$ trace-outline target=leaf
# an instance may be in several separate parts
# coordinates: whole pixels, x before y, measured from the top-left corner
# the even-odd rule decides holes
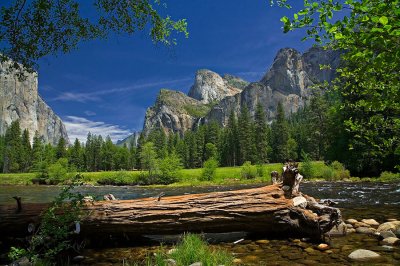
[[[388,22],[388,18],[385,16],[383,16],[379,18],[379,21],[382,25],[386,25]]]
[[[288,20],[290,19],[286,16],[283,17],[279,20],[285,24],[288,24],[290,20]]]

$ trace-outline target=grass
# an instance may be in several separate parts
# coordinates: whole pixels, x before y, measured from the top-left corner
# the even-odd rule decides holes
[[[195,186],[218,185],[241,184],[263,183],[270,182],[270,172],[277,171],[281,173],[283,164],[276,163],[263,165],[263,176],[259,176],[249,179],[242,177],[242,167],[220,167],[216,169],[215,177],[209,181],[201,181],[202,168],[192,169],[184,169],[179,171],[179,181],[168,186]],[[381,174],[380,178],[361,179],[349,176],[347,170],[342,169],[337,165],[327,166],[321,161],[312,162],[313,177],[304,180],[319,181],[336,181],[340,180],[357,181],[381,181],[385,182],[392,181],[400,181],[400,175],[386,172]],[[117,185],[133,184],[137,184],[140,176],[146,173],[142,171],[106,171],[102,172],[85,172],[81,173],[83,177],[83,181],[88,184],[98,185],[101,184],[111,184],[106,182],[112,182]],[[2,173],[0,176],[0,185],[31,185],[36,173]],[[300,162],[300,174],[302,165]],[[257,166],[252,166],[255,170]]]
[[[166,259],[173,259],[178,266],[185,266],[190,265],[197,262],[201,262],[201,265],[205,266],[209,266],[222,265],[228,266],[233,264],[233,256],[226,251],[209,246],[207,242],[199,235],[187,233],[183,235],[182,239],[179,244],[175,246],[172,253],[170,254],[161,248],[159,252],[158,251],[154,258],[155,265],[161,266],[165,265],[169,265]]]

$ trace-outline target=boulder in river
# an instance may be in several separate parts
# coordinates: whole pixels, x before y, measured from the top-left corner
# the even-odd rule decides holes
[[[396,237],[390,237],[383,239],[381,242],[382,245],[395,246],[396,246],[400,244],[400,239]]]
[[[394,221],[390,222],[386,222],[380,225],[377,230],[378,232],[389,231],[393,231],[391,232],[396,233],[396,231],[400,229],[400,221]]]
[[[357,229],[356,227],[356,231],[357,233],[366,234],[373,234],[375,233],[375,229],[367,227],[358,227]]]
[[[353,260],[358,261],[367,261],[376,259],[380,258],[380,255],[377,253],[369,250],[363,249],[359,249],[350,253],[348,257]]]
[[[396,237],[396,235],[391,231],[382,231],[384,232],[380,232],[379,235],[380,239],[382,240],[386,238],[392,237]]]
[[[379,223],[374,219],[363,219],[360,221],[372,227],[377,228],[379,225]]]

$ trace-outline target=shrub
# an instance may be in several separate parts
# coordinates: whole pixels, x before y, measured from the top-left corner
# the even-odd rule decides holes
[[[72,251],[74,246],[74,234],[76,229],[74,225],[79,222],[82,215],[83,196],[80,193],[72,192],[75,187],[81,183],[78,181],[79,175],[77,175],[77,179],[74,179],[71,184],[63,188],[61,192],[50,205],[48,209],[43,212],[41,216],[41,222],[38,228],[30,239],[29,246],[26,250],[16,248],[12,248],[9,254],[10,259],[14,259],[25,254],[34,265],[40,265],[40,261],[45,262],[45,265],[57,265],[61,262],[65,262],[66,260],[65,256],[67,251]]]
[[[322,178],[323,178],[329,181],[334,181],[336,178],[335,170],[332,167],[328,166],[324,168],[322,172]]]
[[[201,176],[201,180],[205,180],[209,181],[213,179],[215,177],[215,173],[218,166],[218,161],[213,157],[212,157],[205,161]]]
[[[45,181],[50,184],[57,184],[66,180],[67,179],[68,169],[68,160],[65,158],[59,158],[58,161],[48,167],[48,179]]]
[[[313,177],[315,173],[314,169],[310,155],[303,151],[301,153],[303,159],[303,163],[301,164],[300,171],[304,178],[311,178]]]
[[[253,167],[250,161],[245,161],[241,168],[241,174],[242,178],[251,179],[251,178],[255,178],[257,175],[257,171],[254,166]]]
[[[256,166],[257,176],[262,177],[263,177],[265,173],[264,166],[261,164],[257,164]]]
[[[380,177],[381,181],[400,181],[400,173],[394,173],[387,171],[385,171],[381,173],[379,179]]]
[[[207,242],[203,240],[201,236],[193,234],[188,233],[183,235],[182,239],[179,244],[175,247],[175,251],[171,254],[167,255],[164,251],[157,253],[155,259],[156,265],[168,265],[167,260],[165,260],[169,257],[176,261],[176,265],[190,265],[194,263],[199,262],[203,265],[224,265],[228,266],[233,264],[233,258],[231,254],[225,251],[212,248],[208,246]]]
[[[167,155],[164,159],[160,160],[159,165],[159,170],[161,174],[162,183],[169,184],[176,182],[179,178],[178,179],[179,172],[183,167],[182,163],[179,156],[174,152],[169,155]]]

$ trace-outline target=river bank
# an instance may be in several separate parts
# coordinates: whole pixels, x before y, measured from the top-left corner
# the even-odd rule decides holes
[[[276,164],[265,164],[261,166],[254,166],[249,170],[253,172],[251,179],[243,175],[243,168],[239,166],[235,167],[218,167],[212,180],[201,180],[203,168],[191,169],[183,169],[178,172],[175,182],[167,185],[169,187],[227,185],[248,184],[266,184],[270,182],[270,172],[275,171],[282,172],[282,164],[274,163]],[[146,171],[105,171],[101,172],[83,172],[79,173],[84,184],[97,186],[102,185],[115,185],[119,186],[132,185],[138,186],[146,184],[146,187],[164,187],[165,185],[159,184],[155,184],[149,185],[141,180],[148,174]],[[365,178],[351,177],[347,170],[333,168],[324,164],[324,162],[318,161],[311,163],[312,171],[312,177],[305,176],[304,181],[319,182],[333,181],[354,182],[400,182],[400,174],[394,174],[386,172],[381,174],[379,177]],[[2,173],[0,176],[0,185],[34,185],[38,180],[38,173]],[[67,180],[78,174],[77,172],[66,173],[64,178],[60,180],[60,184],[69,182]],[[300,163],[300,171],[302,174],[302,163]],[[42,180],[44,184],[47,180]]]

